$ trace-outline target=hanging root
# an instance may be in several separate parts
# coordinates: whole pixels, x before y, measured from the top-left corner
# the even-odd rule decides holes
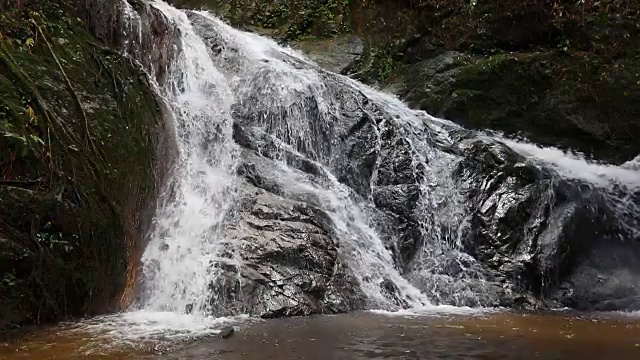
[[[37,104],[44,116],[47,122],[47,128],[51,128],[51,129],[58,140],[62,141],[53,127],[54,124],[60,128],[67,137],[67,138],[73,142],[78,142],[73,133],[68,127],[65,122],[52,112],[50,111],[46,102],[37,89],[32,81],[26,73],[24,73],[10,53],[7,52],[0,48],[0,61],[3,61],[22,83],[29,89],[36,100]]]
[[[55,130],[55,126],[59,127],[71,142],[77,144],[81,144],[75,135],[62,119],[54,112],[49,110],[48,105],[26,73],[22,71],[11,55],[0,47],[0,61],[5,62],[10,69],[18,78],[22,82],[30,89],[47,121],[47,122],[53,126],[49,126],[56,137],[63,145],[64,143]],[[117,212],[118,208],[110,197],[107,196],[103,182],[94,169],[101,169],[98,165],[88,153],[83,156],[79,157],[84,160],[87,168],[96,182],[97,187],[105,202],[110,205],[113,211]],[[62,147],[71,160],[72,157],[67,146]]]
[[[100,156],[100,153],[96,147],[91,136],[87,117],[81,102],[69,79],[53,49],[47,37],[42,29],[32,16],[31,20],[32,24],[37,28],[37,30],[41,35],[43,39],[46,44],[49,51],[57,65],[64,78],[66,85],[70,93],[74,99],[84,121],[85,128],[85,132],[86,140],[94,153],[98,156]]]

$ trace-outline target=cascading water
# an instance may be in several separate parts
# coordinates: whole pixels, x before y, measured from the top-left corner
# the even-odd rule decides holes
[[[224,243],[221,228],[234,197],[234,172],[237,156],[235,147],[231,140],[231,130],[232,120],[230,110],[233,98],[224,78],[213,65],[207,49],[191,27],[189,21],[184,13],[163,3],[154,3],[154,7],[160,10],[180,33],[177,58],[172,63],[165,82],[160,88],[163,96],[168,100],[175,112],[180,156],[175,171],[177,175],[170,187],[171,192],[156,219],[156,231],[142,258],[144,266],[143,296],[137,306],[166,311],[183,311],[188,306],[197,311],[206,311],[208,281],[216,273],[210,263],[223,260],[218,259]]]
[[[429,308],[436,304],[483,306],[496,304],[501,280],[470,252],[469,238],[493,234],[501,240],[519,236],[516,230],[505,231],[502,220],[517,212],[524,223],[523,244],[502,246],[500,253],[517,246],[517,261],[530,261],[548,248],[532,249],[549,235],[549,221],[534,217],[538,208],[541,214],[553,214],[555,203],[567,200],[555,188],[558,179],[586,184],[600,192],[607,208],[615,214],[620,237],[637,241],[639,235],[638,210],[640,170],[631,163],[623,167],[596,165],[553,150],[499,137],[472,133],[456,125],[410,109],[399,100],[347,78],[322,70],[299,54],[258,35],[237,31],[206,12],[180,11],[161,1],[148,2],[148,10],[159,12],[168,29],[158,45],[143,19],[123,0],[127,54],[144,65],[158,92],[172,108],[180,155],[162,205],[157,214],[155,232],[143,256],[143,273],[139,298],[133,307],[143,312],[192,313],[199,316],[253,313],[256,307],[268,308],[264,314],[302,314],[317,311],[326,299],[338,301],[339,295],[326,295],[337,277],[354,278],[365,300],[345,309],[367,308],[372,309]],[[334,247],[333,269],[322,275],[290,257],[303,256],[311,250],[279,235],[276,230],[285,228],[294,235],[311,224],[317,237],[334,239],[335,245],[316,245],[331,256]],[[500,179],[502,162],[488,151],[481,160],[465,154],[485,146],[514,158],[516,174],[535,178],[508,195],[496,187],[517,184],[514,176]],[[250,225],[259,231],[257,236],[271,236],[258,245],[241,224],[246,204],[266,194],[285,205],[282,211],[255,207]],[[535,207],[525,195],[540,183],[552,199]],[[464,177],[466,167],[483,172],[487,163],[497,170],[478,181]],[[307,276],[291,290],[283,274],[294,273],[293,264]],[[247,178],[246,172],[262,163],[269,164],[269,175]],[[468,191],[476,186],[489,195],[473,206],[471,199],[481,199]],[[249,259],[258,249],[272,257]],[[501,254],[499,273],[510,266]],[[305,220],[310,207],[320,219]],[[527,157],[527,164],[504,145]],[[561,213],[576,218],[577,209]],[[268,272],[261,262],[275,263]],[[268,218],[266,214],[279,213],[277,219]],[[319,298],[301,306],[303,299]],[[305,213],[284,215],[285,210]],[[140,323],[135,314],[129,320]]]

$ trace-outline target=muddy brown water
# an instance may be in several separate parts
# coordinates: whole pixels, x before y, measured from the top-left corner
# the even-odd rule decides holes
[[[611,314],[604,315],[495,313],[477,315],[393,316],[368,312],[343,315],[258,321],[238,325],[232,338],[221,339],[214,336],[172,344],[170,339],[141,340],[137,343],[123,345],[90,332],[67,332],[63,326],[39,329],[19,339],[0,345],[0,359],[12,360],[23,359],[203,359],[304,359],[317,360],[340,359],[582,359],[640,359],[640,317]]]

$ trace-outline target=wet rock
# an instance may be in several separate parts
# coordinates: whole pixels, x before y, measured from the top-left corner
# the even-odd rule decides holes
[[[185,305],[184,313],[187,314],[191,314],[193,311],[194,305],[192,303],[188,303],[190,304]]]
[[[117,49],[121,49],[141,63],[161,86],[167,79],[167,71],[170,67],[171,62],[177,57],[180,51],[179,31],[175,25],[168,21],[162,11],[146,3],[132,0],[127,1],[128,7],[123,1],[115,0],[100,1],[92,0],[86,0],[89,9],[93,9],[87,13],[89,26],[94,36]],[[140,37],[134,40],[125,38],[127,33],[139,33]],[[172,46],[164,46],[169,43]],[[138,19],[133,17],[138,15]]]
[[[634,306],[639,289],[631,282],[604,281],[594,287],[594,278],[621,271],[633,258],[629,257],[621,264],[599,262],[598,245],[621,233],[627,242],[635,239],[619,229],[604,192],[580,181],[565,179],[553,170],[536,165],[498,141],[448,124],[401,114],[386,104],[387,98],[370,99],[362,88],[351,86],[338,77],[272,48],[272,58],[249,61],[217,24],[192,11],[189,17],[209,48],[215,65],[233,75],[241,71],[235,92],[233,139],[238,146],[234,205],[225,219],[221,254],[212,260],[209,306],[216,315],[247,313],[266,318],[342,312],[365,308],[369,305],[357,278],[398,306],[408,306],[408,300],[398,295],[402,290],[384,274],[356,274],[351,267],[359,255],[343,251],[350,235],[339,232],[357,221],[355,214],[335,212],[348,200],[368,215],[367,233],[372,227],[393,255],[394,267],[435,303],[478,306],[503,305],[538,309],[547,299],[581,308]],[[550,79],[548,52],[524,57],[512,55],[469,57],[453,51],[414,64],[421,73],[414,88],[419,99],[439,108],[444,116],[468,115],[484,124],[511,117],[540,104],[536,96]],[[282,86],[281,73],[271,68],[276,61],[301,78],[297,87]],[[523,90],[517,69],[527,70],[532,86]],[[504,83],[499,90],[478,92],[497,78]],[[361,250],[370,244],[357,244]]]
[[[246,182],[241,185],[234,218],[230,220],[225,233],[231,254],[228,263],[218,265],[220,274],[211,285],[212,293],[211,305],[218,314],[248,313],[266,318],[342,312],[363,308],[364,302],[358,286],[346,266],[338,256],[338,240],[331,220],[328,215],[316,206],[317,202],[313,194],[292,192],[289,183],[276,161],[268,157],[276,156],[277,146],[270,143],[264,134],[244,130],[238,123],[234,130],[235,136],[244,147],[241,164],[238,172]],[[294,170],[296,176],[310,180],[321,174],[312,164],[301,160],[297,163],[295,154],[289,153],[291,163],[303,170]],[[242,258],[242,266],[234,265],[234,258]],[[253,149],[268,150],[259,152],[265,156],[258,155]]]
[[[636,243],[617,239],[607,238],[594,242],[580,258],[575,259],[576,265],[573,271],[566,276],[565,280],[551,296],[550,299],[559,305],[586,311],[614,311],[622,309],[631,311],[640,310],[640,283],[637,279],[640,275],[640,245]]]
[[[459,52],[447,51],[405,66],[394,87],[414,106],[472,128],[501,130],[506,133],[524,135],[540,144],[574,149],[600,159],[621,163],[634,157],[640,152],[640,148],[632,138],[640,135],[640,125],[632,114],[639,112],[629,99],[640,96],[637,85],[628,80],[635,77],[640,67],[637,60],[625,59],[610,65],[614,70],[606,80],[590,70],[600,60],[592,58],[576,59],[554,51],[519,53],[504,53],[488,56]],[[557,80],[560,75],[564,81]]]
[[[322,134],[331,146],[312,143],[298,154],[274,142],[269,131],[261,132],[250,126],[260,118],[269,117],[273,108],[264,108],[264,113],[246,113],[234,129],[234,138],[249,152],[256,152],[269,159],[283,159],[305,177],[295,181],[327,181],[327,175],[319,164],[323,164],[362,199],[372,202],[378,212],[372,211],[376,229],[393,255],[396,265],[415,286],[430,294],[434,302],[447,304],[481,306],[504,305],[515,307],[538,308],[545,306],[541,299],[546,298],[571,276],[577,262],[602,232],[613,231],[606,203],[600,190],[585,189],[583,183],[563,179],[553,172],[533,165],[522,156],[497,141],[479,138],[472,132],[447,126],[451,140],[438,139],[426,125],[421,136],[434,139],[429,143],[441,153],[419,153],[402,128],[381,108],[359,93],[346,91],[343,86],[328,76],[322,79],[345,101],[339,118],[320,118],[312,101],[302,104],[304,118],[330,122],[325,125],[332,130]],[[311,287],[269,285],[274,273],[264,265],[281,258],[302,258],[304,263],[312,264],[315,273],[332,258],[305,258],[314,249],[295,256],[285,247],[272,251],[248,276],[258,285],[263,297],[274,300],[262,316],[285,316],[320,312],[317,301],[326,285],[314,283],[317,275],[307,272],[301,282],[312,282]],[[251,184],[264,190],[269,194],[319,207],[323,201],[312,196],[291,192],[269,160],[251,155],[240,167],[240,172]],[[437,212],[438,202],[454,200],[434,197],[439,190],[439,175],[433,173],[430,162],[447,161],[453,164],[453,186],[462,192],[459,200],[469,224],[457,230],[460,223],[450,224]],[[312,295],[312,301],[282,304],[269,288],[275,288],[298,302],[298,289]],[[434,74],[454,67],[457,54],[447,53],[431,65]],[[330,239],[333,221],[324,214],[316,225],[325,230]],[[398,290],[384,282],[381,289],[392,298]],[[336,290],[338,302],[344,304],[343,287],[329,287]],[[444,239],[459,241],[459,245],[447,244]],[[278,208],[273,203],[263,208]],[[313,157],[316,163],[301,155]],[[271,228],[279,234],[283,229]]]
[[[225,339],[230,338],[235,332],[235,331],[234,327],[226,327],[222,329],[221,329],[218,335],[220,338]]]
[[[212,285],[215,296],[211,303],[221,313],[237,310],[264,317],[274,317],[342,312],[360,308],[357,286],[338,257],[331,228],[327,228],[320,210],[301,202],[290,200],[251,186],[246,185],[242,199],[237,222],[227,228],[226,237],[243,262],[243,267],[229,266],[220,269],[221,275]]]
[[[323,40],[294,42],[292,46],[297,49],[302,51],[312,60],[325,69],[337,73],[341,73],[353,66],[353,64],[359,60],[363,53],[364,47],[364,43],[362,39],[354,35],[346,35],[335,38]]]
[[[533,166],[504,145],[478,140],[462,140],[465,158],[459,165],[456,176],[467,194],[473,215],[471,226],[474,234],[465,245],[465,250],[490,268],[496,280],[505,283],[510,290],[505,293],[501,302],[510,306],[541,307],[541,300],[554,293],[549,300],[567,306],[592,311],[600,307],[630,306],[639,294],[637,284],[629,281],[617,281],[638,273],[635,245],[632,232],[621,228],[607,201],[605,190],[586,187],[578,181],[558,178],[553,172]],[[623,257],[620,251],[630,252]]]

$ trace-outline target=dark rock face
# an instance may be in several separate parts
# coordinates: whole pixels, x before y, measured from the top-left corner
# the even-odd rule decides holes
[[[237,172],[243,182],[232,217],[225,231],[225,236],[235,257],[242,259],[241,266],[227,265],[221,266],[219,276],[211,285],[212,292],[211,305],[218,314],[250,313],[264,318],[345,312],[364,308],[365,299],[344,259],[338,255],[339,240],[333,223],[328,214],[318,207],[318,201],[313,194],[291,192],[290,187],[280,173],[277,159],[281,159],[291,167],[301,179],[307,179],[313,182],[324,181],[327,175],[315,162],[299,154],[284,150],[274,137],[253,126],[262,115],[256,116],[252,113],[245,114],[233,126],[233,140],[242,147],[241,160]],[[304,148],[311,154],[322,153],[322,149]]]
[[[252,267],[267,275],[265,279],[246,281],[250,304],[263,316],[290,315],[350,310],[365,307],[360,290],[344,292],[355,282],[349,275],[350,259],[337,257],[333,253],[341,240],[333,231],[335,225],[327,214],[316,210],[308,219],[313,225],[299,224],[294,227],[308,235],[289,234],[292,225],[282,226],[282,219],[294,218],[297,225],[300,215],[279,211],[283,203],[296,210],[319,208],[319,199],[290,194],[286,183],[279,179],[275,159],[279,159],[305,176],[321,182],[328,176],[322,166],[353,191],[353,196],[373,206],[371,213],[376,229],[393,255],[396,268],[436,303],[461,305],[548,306],[572,304],[580,309],[594,309],[611,291],[622,294],[616,304],[632,305],[631,299],[638,294],[635,285],[624,286],[608,283],[596,287],[589,285],[584,267],[596,273],[634,269],[633,258],[627,257],[616,266],[611,262],[594,268],[587,265],[598,245],[619,237],[622,248],[633,249],[637,240],[632,233],[620,228],[609,192],[582,181],[564,179],[554,171],[535,165],[500,142],[481,138],[473,132],[442,124],[449,137],[443,140],[427,120],[422,126],[410,127],[380,100],[374,100],[327,72],[318,74],[326,89],[323,94],[303,93],[295,111],[279,108],[279,101],[255,97],[254,93],[269,94],[274,81],[263,71],[263,77],[252,79],[254,92],[244,99],[242,108],[235,109],[238,120],[234,126],[234,140],[246,150],[239,172],[251,185],[243,193],[243,201],[237,216],[245,226],[235,227],[230,236],[259,244],[257,253],[246,251]],[[458,79],[464,76],[470,84],[490,84],[492,78],[470,68],[460,67],[460,53],[445,52],[418,64],[426,70],[416,81],[429,80],[434,86],[425,93],[442,94],[460,91]],[[531,63],[538,80],[526,94],[519,87],[518,73],[514,72],[504,79],[512,88],[502,104],[528,104],[536,101],[537,87],[544,87],[551,76],[543,65],[549,55],[543,54],[527,59],[492,59],[484,64],[507,74],[514,64],[530,70]],[[335,116],[328,116],[319,111],[318,99],[313,96],[340,99]],[[300,274],[290,287],[263,285],[287,275],[292,267]],[[216,42],[215,30],[195,16],[190,17],[209,41]],[[300,138],[282,130],[279,123],[297,123],[308,137]],[[442,98],[436,102],[450,104],[445,110],[454,113],[460,108],[454,100]],[[506,111],[498,105],[495,117],[508,117],[520,110]],[[283,151],[276,137],[297,151]],[[387,281],[387,291],[392,294],[399,290]],[[257,203],[266,215],[255,215]],[[495,95],[488,93],[476,93],[484,99]],[[465,224],[447,222],[449,216]],[[428,102],[422,91],[418,96]],[[466,57],[466,61],[484,61]],[[270,234],[267,246],[264,234]],[[336,274],[338,281],[327,275]],[[280,290],[291,297],[277,294]]]
[[[636,273],[634,256],[616,257],[620,262],[598,260],[598,248],[619,236],[619,249],[635,250],[634,234],[621,229],[608,199],[607,191],[578,180],[565,180],[553,171],[533,165],[523,157],[498,141],[478,139],[473,132],[450,127],[452,142],[429,142],[436,150],[435,156],[450,156],[455,165],[451,177],[463,195],[465,212],[469,219],[468,226],[460,229],[460,249],[465,255],[436,255],[425,237],[432,233],[425,226],[442,227],[438,219],[425,217],[424,206],[430,195],[423,185],[434,169],[429,163],[416,161],[416,147],[405,137],[406,132],[380,107],[354,93],[343,96],[347,107],[362,104],[343,112],[334,130],[340,142],[332,142],[340,151],[328,149],[329,153],[342,155],[333,157],[330,163],[337,178],[364,199],[370,199],[377,209],[378,231],[384,236],[398,266],[415,286],[428,292],[434,302],[461,305],[495,305],[519,307],[570,306],[585,310],[635,306],[638,292],[634,283],[600,281],[594,286],[594,276],[601,279],[608,272]],[[296,234],[295,246],[304,248],[293,255],[288,244],[271,247],[250,256],[251,262],[268,263],[270,267],[250,265],[274,278],[274,263],[279,265],[283,257],[288,265],[302,269],[292,288],[286,288],[292,296],[283,305],[273,291],[282,286],[258,286],[257,298],[274,299],[255,304],[269,304],[274,311],[256,306],[264,316],[301,314],[350,310],[362,307],[361,295],[345,291],[354,281],[348,277],[348,258],[341,265],[340,282],[314,280],[320,286],[316,293],[302,279],[326,279],[328,269],[337,263],[330,247],[321,244],[337,244],[341,239],[332,239],[332,222],[323,212],[314,212],[308,220],[317,223],[303,231],[309,236],[302,239]],[[249,223],[251,243],[262,243],[260,234],[274,232],[282,236],[275,243],[289,239],[288,230],[271,222],[292,216],[275,211],[285,203],[286,185],[279,183],[269,160],[251,155],[239,171],[251,184],[267,191],[250,190],[241,207],[263,205],[266,213],[279,215],[261,215],[270,222],[266,227],[250,219],[258,215],[245,209],[240,217]],[[272,158],[277,148],[264,133],[244,130],[241,124],[236,124],[234,138],[243,147]],[[287,163],[308,176],[322,176],[322,170],[297,155],[285,155]],[[304,264],[313,264],[312,269],[300,268],[300,258]],[[422,137],[434,137],[425,126]],[[442,236],[449,230],[445,227],[435,234]],[[333,294],[330,302],[324,299],[327,291]],[[314,199],[304,199],[308,206],[313,206]],[[264,202],[267,197],[275,202]]]
[[[637,231],[638,217],[626,218],[615,207],[637,208],[637,194],[631,193],[627,204],[619,198],[613,201],[616,190],[599,189],[587,183],[574,180],[566,180],[547,170],[533,167],[505,146],[477,140],[465,141],[464,150],[467,156],[459,165],[456,175],[467,194],[473,213],[472,224],[473,238],[465,246],[466,251],[482,261],[493,274],[494,279],[507,285],[508,293],[500,300],[511,306],[522,294],[531,293],[542,299],[550,300],[547,305],[555,306],[560,305],[585,310],[637,308],[637,282],[629,279],[638,274],[637,248],[638,244]]]
[[[179,34],[174,25],[169,23],[160,10],[145,3],[134,0],[125,2],[118,0],[97,1],[93,0],[85,0],[88,8],[93,9],[87,14],[88,24],[94,36],[115,48],[124,50],[128,54],[140,62],[150,75],[159,85],[163,85],[167,76],[166,72],[180,51],[180,42],[177,41]],[[132,18],[134,13],[139,16],[139,20]],[[175,46],[169,47],[165,44],[172,44]]]
[[[363,308],[364,302],[357,285],[337,252],[338,240],[328,215],[314,205],[312,200],[294,199],[287,195],[274,170],[277,166],[274,161],[245,151],[244,161],[239,168],[239,174],[249,183],[242,186],[232,224],[225,230],[225,236],[235,256],[242,259],[242,266],[226,265],[220,268],[220,274],[212,285],[212,306],[221,314],[251,313],[265,318],[343,312]]]
[[[480,56],[448,51],[408,66],[401,71],[405,76],[399,91],[410,103],[435,115],[441,116],[473,128],[499,130],[512,134],[524,135],[541,144],[573,148],[599,158],[622,163],[640,153],[640,149],[633,138],[640,134],[640,125],[633,114],[640,111],[631,100],[638,96],[638,85],[628,80],[637,78],[638,63],[633,60],[620,60],[613,65],[611,73],[604,77],[593,71],[599,66],[594,59],[575,59],[556,51],[531,53],[509,53],[490,56]]]
[[[225,232],[228,240],[244,261],[242,267],[227,266],[212,285],[212,305],[232,314],[247,312],[264,317],[276,317],[343,312],[362,308],[363,300],[359,298],[358,285],[348,274],[347,269],[337,256],[336,241],[326,229],[315,223],[320,211],[305,203],[288,200],[260,189],[246,186],[246,193],[241,199],[240,221]]]
[[[639,284],[637,279],[640,272],[638,255],[639,251],[638,245],[611,240],[598,242],[578,261],[572,274],[561,284],[556,292],[551,295],[550,299],[559,303],[563,306],[574,308],[601,311],[617,311],[621,309],[640,309]]]

